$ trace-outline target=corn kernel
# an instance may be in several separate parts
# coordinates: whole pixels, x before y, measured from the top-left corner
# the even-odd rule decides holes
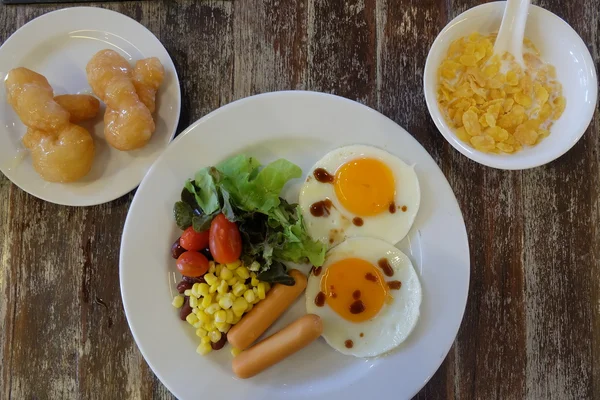
[[[201,328],[203,325],[204,324],[200,321],[198,321],[192,325],[194,326],[192,327],[197,328]]]
[[[266,289],[265,284],[261,282],[262,283],[259,283],[257,287],[258,291],[258,296],[260,300],[265,299],[266,295]]]
[[[218,276],[220,276],[221,272],[223,268],[223,265],[222,264],[218,264],[216,267],[215,271],[215,275]]]
[[[260,265],[257,261],[253,261],[249,267],[250,270],[253,271],[258,271],[260,269]]]
[[[248,303],[245,298],[241,297],[237,299],[236,299],[232,306],[232,307],[234,314],[241,317],[246,310],[247,306],[248,308]]]
[[[250,276],[250,274],[248,270],[245,266],[239,266],[235,271],[238,276],[242,279],[244,280],[249,278]]]
[[[211,285],[209,289],[209,293],[211,294],[215,293],[218,289],[219,285],[218,283],[215,283]]]
[[[244,292],[244,297],[248,303],[252,303],[255,299],[255,294],[252,290],[248,290]]]
[[[184,302],[184,297],[180,295],[177,295],[173,298],[172,305],[177,308],[181,308],[183,306]]]
[[[238,316],[234,312],[233,317],[231,324],[234,325],[238,323],[240,321],[243,314]]]
[[[252,277],[251,281],[251,285],[253,286],[257,286],[260,282],[256,277]]]
[[[219,302],[223,297],[223,295],[222,294],[217,292],[215,299],[216,302]]]
[[[208,294],[210,295],[205,296],[202,301],[202,305],[205,309],[211,305],[212,301],[212,295]]]
[[[240,282],[238,284],[234,285],[232,291],[235,296],[242,296],[245,291],[246,291],[247,287],[246,285]]]
[[[264,282],[265,288],[265,293],[266,293],[270,290],[271,286],[268,282]]]
[[[225,280],[221,280],[219,285],[218,289],[217,289],[220,294],[224,294],[228,292],[229,291],[229,287],[226,281]],[[231,272],[230,270],[229,272]]]
[[[230,279],[234,276],[232,271],[227,268],[223,268],[221,271],[220,275],[219,275],[221,279],[226,281]]]
[[[244,312],[249,312],[253,309],[254,305],[250,303],[249,302],[247,309],[246,307],[246,311]]]
[[[241,353],[241,350],[236,348],[231,348],[230,352],[233,357],[235,357]]]
[[[227,268],[232,271],[237,269],[241,265],[241,261],[239,260],[227,264]]]
[[[227,284],[231,287],[232,287],[237,283],[239,282],[238,278],[234,276],[234,277],[230,278],[232,279],[227,280]]]
[[[191,325],[194,325],[197,321],[198,323],[198,319],[196,315],[192,313],[191,313],[186,317],[186,321]]]
[[[196,352],[201,355],[205,355],[212,351],[212,348],[210,344],[206,343],[202,343],[197,347]]]
[[[224,322],[219,322],[215,323],[215,326],[219,332],[226,333],[228,332],[231,327],[232,326],[228,323]]]
[[[207,335],[202,337],[201,338],[201,343],[204,344],[209,344],[210,346],[210,338],[207,333]]]
[[[226,312],[226,323],[231,324],[233,323],[234,318],[234,314],[232,310],[231,309],[227,309]]]
[[[191,291],[192,295],[196,297],[200,297],[200,295],[198,291],[199,287],[199,283],[194,283],[191,289]]]
[[[226,322],[226,317],[227,315],[225,310],[219,310],[214,313],[214,317],[215,323],[221,323]]]
[[[214,274],[210,273],[208,273],[204,275],[204,278],[206,282],[209,286],[211,286],[216,283],[218,279],[217,278]]]
[[[214,314],[221,309],[218,303],[213,303],[204,310],[206,314],[212,315]]]
[[[199,322],[200,320],[203,324],[208,322],[211,320],[210,316],[203,311],[201,310],[199,310],[196,315],[197,315]]]
[[[206,336],[208,332],[205,329],[201,328],[197,328],[195,334],[196,332],[196,336],[201,337]]]
[[[201,283],[200,283],[197,290],[199,295],[202,296],[207,296],[209,293],[209,288],[210,288],[208,284],[204,282],[203,282]]]
[[[208,322],[203,325],[203,328],[209,332],[215,329],[216,329],[214,323],[212,322]]]
[[[222,297],[218,302],[219,306],[224,310],[226,310],[230,309],[233,304],[233,302],[231,298],[227,297]]]
[[[214,261],[209,261],[209,268],[208,272],[214,274],[216,270],[216,265]]]
[[[192,296],[192,291],[190,289],[186,289],[184,292],[184,295],[188,297]]]
[[[215,329],[216,330],[213,330],[208,333],[208,337],[209,337],[211,342],[215,343],[219,341],[220,340],[222,336],[221,332]]]
[[[195,308],[198,306],[198,298],[193,296],[190,296],[189,299],[189,303],[190,307]]]

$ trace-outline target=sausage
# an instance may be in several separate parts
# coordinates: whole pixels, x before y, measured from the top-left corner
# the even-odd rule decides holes
[[[321,335],[323,330],[322,320],[319,316],[312,314],[307,314],[297,320],[280,331],[262,341],[235,357],[232,362],[232,368],[234,373],[240,378],[244,379],[252,377],[286,358],[311,343]]]
[[[236,324],[232,327],[228,333],[228,340],[233,347],[243,350],[248,347],[266,331],[285,310],[289,308],[294,301],[304,290],[307,284],[307,279],[305,275],[299,271],[292,269],[288,274],[294,278],[295,282],[294,286],[288,286],[280,284],[276,284],[267,294],[265,298],[261,301]]]

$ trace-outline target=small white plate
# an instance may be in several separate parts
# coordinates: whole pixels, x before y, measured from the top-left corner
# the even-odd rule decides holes
[[[97,118],[82,124],[89,129],[95,139],[96,153],[92,168],[86,177],[77,182],[65,184],[45,182],[34,170],[27,151],[21,143],[26,128],[6,100],[5,87],[0,88],[0,125],[5,130],[0,137],[0,170],[14,183],[25,191],[41,199],[58,204],[74,206],[86,206],[104,203],[117,198],[134,189],[140,182],[149,168],[173,138],[178,124],[181,99],[178,78],[172,61],[162,44],[149,30],[129,17],[106,9],[90,7],[77,7],[51,12],[33,20],[16,31],[0,48],[0,76],[4,78],[10,69],[21,66],[26,67],[44,75],[53,87],[56,95],[82,93],[93,94],[87,82],[85,70],[86,64],[95,53],[103,49],[109,48],[117,51],[132,63],[146,57],[158,57],[165,68],[165,79],[157,95],[156,130],[148,145],[137,151],[121,152],[109,146],[104,138],[102,117],[104,113],[103,105]]]
[[[562,84],[566,105],[564,113],[553,125],[549,136],[535,146],[526,148],[516,154],[488,154],[479,151],[461,141],[447,124],[439,108],[437,101],[437,69],[446,55],[449,46],[452,41],[475,32],[486,34],[499,31],[506,3],[502,1],[479,5],[464,12],[451,21],[440,33],[434,42],[429,52],[424,70],[424,91],[427,105],[432,118],[438,129],[449,143],[462,154],[481,164],[495,168],[511,170],[532,168],[551,162],[562,155],[575,145],[584,133],[591,122],[596,106],[598,86],[594,62],[586,45],[574,30],[562,19],[549,11],[534,5],[530,5],[524,36],[531,39],[541,53],[542,60],[556,67],[558,81]]]
[[[395,399],[408,399],[421,389],[443,361],[455,338],[465,309],[469,283],[469,250],[464,221],[451,188],[435,162],[409,133],[378,112],[352,101],[331,95],[309,92],[276,92],[243,99],[220,108],[195,123],[171,144],[152,167],[138,188],[127,217],[121,244],[120,265],[121,291],[126,315],[133,335],[145,359],[159,378],[176,397],[182,400],[204,397],[219,399],[364,399],[376,393]],[[175,264],[169,248],[181,232],[173,222],[172,207],[179,198],[184,182],[201,167],[213,165],[232,155],[243,153],[255,156],[264,164],[283,157],[299,165],[305,173],[322,156],[333,149],[350,144],[369,144],[386,150],[415,166],[421,185],[421,205],[413,228],[399,247],[412,259],[422,284],[423,294],[420,319],[410,336],[394,353],[374,359],[360,359],[338,353],[320,339],[277,365],[249,380],[236,379],[231,370],[230,346],[204,357],[195,353],[199,341],[190,325],[180,320],[178,311],[170,304],[175,291]],[[265,334],[271,334],[306,313],[304,295]],[[302,179],[298,179],[284,192],[288,201],[297,201]]]

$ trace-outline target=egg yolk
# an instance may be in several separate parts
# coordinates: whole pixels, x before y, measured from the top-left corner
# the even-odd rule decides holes
[[[387,165],[377,159],[369,158],[362,158],[350,161],[339,167],[336,172],[334,185],[336,195],[341,204],[349,211],[359,216],[373,216],[388,210],[390,204],[395,200],[395,183],[393,173]]]
[[[348,258],[331,264],[321,278],[321,290],[325,295],[326,303],[339,315],[346,320],[357,323],[369,320],[378,314],[387,298],[388,290],[383,276],[377,267],[362,259],[356,258]]]

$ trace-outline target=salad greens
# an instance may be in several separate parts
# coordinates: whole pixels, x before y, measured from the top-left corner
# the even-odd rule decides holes
[[[185,229],[191,226],[199,232],[209,229],[212,219],[221,212],[229,221],[236,222],[240,231],[243,245],[242,260],[246,265],[260,265],[258,278],[263,281],[291,285],[295,284],[293,278],[286,274],[286,269],[282,262],[309,263],[315,266],[323,265],[326,248],[321,242],[312,240],[306,231],[299,206],[288,202],[279,195],[287,182],[302,175],[301,169],[296,165],[284,159],[277,160],[263,167],[257,159],[242,154],[228,159],[215,166],[201,169],[195,174],[194,179],[186,182],[181,194],[181,200],[174,204],[174,217],[179,228]]]

